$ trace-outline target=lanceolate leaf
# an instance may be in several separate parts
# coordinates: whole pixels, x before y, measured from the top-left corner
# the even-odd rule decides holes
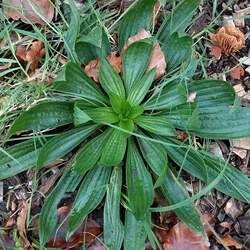
[[[76,157],[72,166],[77,173],[81,175],[83,175],[90,169],[95,166],[99,159],[102,153],[104,147],[106,143],[107,138],[110,134],[111,131],[108,128],[107,130],[87,143],[79,153]]]
[[[124,156],[126,148],[127,142],[127,137],[125,133],[116,129],[112,129],[112,131],[111,133],[106,140],[105,144],[100,161],[101,164],[105,166],[113,166],[119,164],[122,160]]]
[[[55,80],[53,88],[54,90],[65,93],[88,100],[91,103],[98,105],[109,102],[105,96],[98,87],[97,84],[84,73],[82,68],[78,65],[70,62],[64,66],[63,73],[63,75],[64,76],[60,75],[59,81]]]
[[[54,102],[46,102],[40,103],[33,107],[27,111],[22,113],[15,121],[8,132],[8,136],[10,136],[17,132],[27,130],[31,130],[38,131],[44,129],[53,128],[68,124],[73,122],[73,102],[52,101]]]
[[[129,94],[134,85],[143,75],[148,65],[152,50],[152,43],[148,41],[147,42],[142,40],[142,41],[135,42],[133,43],[125,50],[122,61],[122,69],[125,87],[127,92],[127,94]]]
[[[201,113],[207,109],[207,108],[220,107],[220,106],[227,107],[233,104],[235,99],[235,92],[233,88],[228,82],[219,80],[197,80],[199,81],[194,81],[184,86],[188,88],[188,96],[192,93],[196,93],[196,96],[195,101],[198,105],[199,109]]]
[[[125,233],[124,246],[124,250],[128,250],[135,249],[141,250],[145,249],[145,245],[146,233],[144,226],[144,223],[146,223],[142,220],[137,220],[133,214],[127,210],[126,209],[125,226]]]
[[[169,169],[161,185],[161,190],[166,199],[172,204],[174,204],[182,201],[188,198],[189,197],[188,193],[181,184],[176,177],[173,172]],[[180,208],[175,210],[175,212],[180,219],[192,229],[201,233],[204,231],[199,215],[196,208],[191,204],[190,205],[184,206]]]
[[[170,71],[174,69],[178,66],[185,61],[189,60],[192,52],[192,38],[188,36],[180,37],[179,38],[178,33],[173,33],[167,42],[162,47],[167,63],[168,71]]]
[[[206,109],[200,116],[201,122],[201,127],[193,131],[196,135],[207,138],[216,139],[228,139],[246,137],[250,137],[250,109],[241,107],[236,108],[224,107],[218,107],[214,106],[214,107]]]
[[[155,115],[141,115],[135,119],[135,123],[144,129],[156,134],[160,135],[171,136],[175,136],[177,133],[172,124],[164,117],[159,116]]]
[[[158,110],[169,109],[176,106],[184,103],[187,101],[186,92],[185,88],[180,84],[176,82],[171,82],[161,89],[154,92],[153,96],[147,101],[146,102],[143,106],[145,110]]]
[[[161,26],[159,31],[157,35],[158,36],[158,40],[163,44],[165,44],[168,40],[171,35],[176,32],[181,33],[183,33],[187,27],[191,24],[191,19],[195,11],[198,7],[200,3],[200,0],[183,0],[179,2],[179,3],[173,10],[171,14],[167,16],[165,20]]]
[[[153,185],[152,181],[151,176],[147,170],[134,142],[132,138],[129,138],[128,149],[126,164],[126,178],[127,190],[129,202],[129,206],[131,210],[135,217],[139,220],[143,220],[151,205],[153,201]]]
[[[45,165],[53,161],[62,157],[68,153],[74,148],[77,146],[93,132],[97,127],[96,125],[88,125],[90,126],[85,126],[74,129],[71,130],[54,137],[54,138],[50,140],[45,144],[40,152],[38,157],[37,164],[38,169],[42,168]]]
[[[128,95],[128,101],[132,106],[139,105],[146,95],[149,89],[153,82],[154,77],[156,72],[156,69],[154,68],[144,75],[141,79],[136,82],[135,83],[131,89]]]
[[[108,187],[106,196],[106,200],[104,208],[104,239],[106,246],[110,249],[117,250],[121,249],[122,241],[123,243],[124,233],[124,227],[120,219],[120,200],[121,196],[122,176],[122,170],[121,166],[119,166],[114,168]]]
[[[104,29],[104,28],[99,25],[98,25],[92,29],[89,33],[85,35],[81,35],[79,39],[77,40],[75,48],[78,57],[82,64],[87,64],[90,60],[94,59],[104,57],[109,53],[110,53],[110,46],[109,42],[108,37]]]
[[[19,143],[4,150],[4,149],[0,148],[0,180],[2,180],[15,175],[24,171],[31,167],[35,166],[37,157],[42,145],[41,144],[38,140],[31,139],[21,143]]]
[[[170,145],[164,144],[170,158],[180,166],[186,171],[196,177],[204,181],[205,181],[203,172],[206,168],[207,172],[208,183],[212,182],[220,173],[223,169],[223,168],[227,163],[227,168],[224,174],[224,178],[215,186],[216,189],[224,193],[229,196],[233,197],[244,202],[250,203],[250,196],[249,192],[250,186],[250,180],[241,172],[234,167],[229,164],[210,154],[195,150],[191,146],[186,146],[178,141],[174,140],[166,140],[179,146],[177,147],[171,147]]]
[[[108,94],[111,93],[117,95],[122,98],[125,98],[125,92],[124,88],[123,83],[119,75],[115,70],[109,63],[106,59],[102,59],[100,67],[100,71],[99,74],[100,78],[100,82],[103,88]]]
[[[162,112],[158,115],[161,116],[165,117],[177,128],[182,129],[186,131],[190,131],[199,129],[201,125],[200,118],[199,110],[196,104],[197,103],[193,103],[187,102],[185,103],[177,106],[165,111]]]
[[[75,183],[79,183],[79,182],[82,178],[82,176],[78,176],[72,172],[71,171],[67,171],[61,179],[54,189],[50,194],[45,201],[45,203],[42,208],[40,216],[39,233],[40,243],[43,247],[48,240],[52,235],[53,235],[56,228],[57,222],[57,206],[60,201],[63,197],[66,190],[70,188],[70,186],[75,185]]]
[[[68,239],[72,235],[77,228],[81,225],[86,216],[96,208],[103,198],[106,191],[106,185],[109,179],[111,171],[111,168],[107,168],[102,166],[98,166],[88,172],[83,181],[80,187],[75,200],[73,204],[72,210],[70,213],[68,223]]]
[[[130,8],[122,19],[120,23],[119,30],[119,46],[120,50],[123,48],[127,41],[130,37],[136,34],[143,29],[148,30],[149,30],[151,21],[151,18],[153,14],[153,9],[156,2],[156,0],[138,0],[136,4],[135,4]]]

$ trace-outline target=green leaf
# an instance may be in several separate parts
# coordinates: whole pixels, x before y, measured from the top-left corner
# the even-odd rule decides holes
[[[72,207],[72,209],[69,215],[68,224],[67,238],[69,238],[78,228],[83,222],[87,215],[93,211],[98,205],[102,200],[106,191],[106,184],[108,183],[111,171],[111,168],[106,168],[102,166],[98,166],[88,172],[83,181],[80,187]]]
[[[177,164],[183,168],[187,172],[203,181],[207,181],[204,178],[204,168],[207,172],[208,183],[212,182],[220,173],[223,169],[226,163],[227,170],[224,173],[224,177],[220,181],[215,187],[216,189],[229,196],[235,198],[244,202],[250,203],[250,180],[240,171],[234,167],[219,158],[212,155],[208,153],[201,151],[195,150],[191,147],[183,144],[178,141],[172,139],[164,141],[177,145],[174,147],[164,144],[170,158]]]
[[[115,113],[120,114],[124,113],[125,111],[129,111],[131,107],[130,106],[128,102],[124,99],[117,95],[110,93],[110,99],[111,105]]]
[[[136,82],[140,80],[144,73],[147,68],[152,51],[152,44],[149,42],[147,42],[144,40],[136,42],[133,43],[125,50],[122,61],[122,69],[124,82],[127,93],[129,95],[131,90],[134,86]]]
[[[86,126],[73,129],[68,131],[64,133],[62,133],[48,141],[42,148],[39,154],[37,162],[37,168],[39,169],[43,167],[45,165],[53,161],[62,157],[70,152],[92,133],[97,127],[96,125],[89,125],[91,126]]]
[[[79,39],[77,40],[75,48],[76,52],[81,63],[86,64],[93,59],[105,57],[106,55],[110,53],[111,50],[109,40],[107,35],[103,27],[99,25],[96,25],[88,34],[84,35],[81,35]]]
[[[127,101],[133,106],[140,104],[145,97],[149,89],[153,82],[153,81],[156,71],[155,67],[148,72],[140,79],[136,82],[135,83],[131,89],[128,95]]]
[[[167,174],[164,179],[161,186],[161,190],[166,199],[171,203],[169,204],[174,204],[182,201],[187,199],[189,197],[188,193],[184,188],[176,177],[170,169],[169,169]],[[180,219],[193,230],[202,233],[204,232],[204,229],[200,220],[200,217],[198,213],[196,208],[191,204],[187,205],[175,210],[175,212],[177,215],[179,219]]]
[[[162,47],[166,60],[168,68],[168,72],[174,69],[182,63],[190,59],[192,52],[192,38],[189,36],[180,37],[179,38],[178,33],[173,33],[169,39]]]
[[[119,164],[122,160],[126,151],[127,139],[126,135],[123,134],[125,133],[116,129],[112,129],[112,131],[108,138],[107,138],[102,154],[100,161],[101,164],[105,166],[113,166]]]
[[[187,99],[186,95],[186,91],[184,87],[180,84],[177,84],[175,81],[168,84],[164,87],[159,90],[155,91],[150,99],[148,99],[143,106],[145,110],[157,110],[170,109],[181,104],[186,103]]]
[[[106,200],[104,208],[104,242],[108,249],[117,250],[121,249],[122,241],[123,243],[124,233],[124,227],[120,219],[120,201],[121,197],[122,175],[122,166],[119,166],[114,168],[107,190]]]
[[[171,123],[164,117],[159,116],[155,115],[141,115],[134,120],[137,125],[144,129],[156,134],[160,135],[171,136],[175,136],[177,133],[175,129]]]
[[[100,82],[103,88],[106,92],[107,94],[112,93],[124,99],[125,97],[125,91],[122,80],[121,79],[119,75],[115,70],[109,63],[106,59],[102,59],[101,61],[100,70],[99,74]]]
[[[139,220],[143,220],[151,205],[153,201],[153,184],[151,176],[147,170],[135,144],[132,138],[130,136],[128,146],[128,150],[126,164],[126,180],[127,190],[129,202],[129,206],[131,210],[135,217]]]
[[[187,27],[191,24],[191,19],[193,15],[198,7],[200,3],[200,0],[182,0],[172,11],[172,13],[166,17],[158,32],[157,36],[159,41],[163,44],[165,44],[173,33],[177,32],[179,33],[183,33]]]
[[[79,98],[79,97],[84,99],[94,105],[99,106],[104,103],[108,103],[108,99],[107,98],[102,92],[95,82],[86,75],[83,70],[80,66],[71,62],[68,62],[64,67],[63,72],[60,76],[59,81],[55,80],[53,86],[53,90],[72,95]]]
[[[74,110],[74,115],[73,113],[74,121],[74,125],[76,126],[87,123],[88,122],[92,120],[92,118],[88,116],[88,114],[84,111],[82,110],[86,109],[86,108],[85,104],[80,103],[82,102],[77,101],[76,103],[75,101]]]
[[[168,160],[166,151],[163,145],[138,137],[137,140],[141,151],[144,158],[154,173],[159,176],[164,172],[166,173],[167,172],[168,164]],[[141,131],[140,134],[144,135],[145,136]]]
[[[129,119],[127,120],[121,120],[119,123],[119,127],[121,127],[123,129],[128,131],[129,132],[133,132],[134,130],[134,124],[133,120]],[[130,136],[130,134],[127,134],[127,136]]]
[[[50,129],[65,125],[73,122],[73,103],[71,102],[56,101],[46,102],[40,103],[28,110],[20,114],[20,115],[15,121],[11,127],[8,132],[8,138],[12,135],[17,132],[28,130],[38,131],[44,129]]]
[[[130,113],[129,116],[130,119],[134,119],[141,115],[142,113],[143,115],[144,109],[142,106],[136,105],[138,106],[135,106],[131,107]]]
[[[219,80],[197,80],[199,81],[194,81],[188,84],[187,86],[189,93],[189,94],[194,93],[196,93],[196,98],[195,100],[199,107],[199,109],[201,113],[208,108],[223,106],[228,106],[234,104],[235,96],[235,92],[233,88],[228,82]]]
[[[98,161],[102,153],[104,147],[106,143],[107,138],[110,134],[111,131],[108,128],[107,130],[87,143],[79,153],[76,157],[72,165],[72,167],[78,174],[83,175],[90,169],[94,167]]]
[[[197,106],[196,103],[185,102],[187,103],[183,104],[182,104],[172,108],[172,109],[165,111],[161,112],[159,115],[160,116],[166,117],[175,127],[186,131],[190,131],[199,129],[201,125],[199,111]]]
[[[41,246],[44,246],[48,239],[53,235],[56,228],[58,219],[57,216],[57,206],[60,201],[63,197],[66,190],[70,188],[70,186],[71,186],[78,182],[82,179],[82,176],[78,176],[73,173],[74,172],[68,171],[67,170],[54,189],[46,199],[41,211],[40,217],[39,230],[39,237]]]
[[[127,210],[126,209],[125,226],[125,233],[124,246],[124,250],[133,250],[131,249],[141,250],[145,249],[145,244],[146,234],[144,226],[144,221],[140,220],[137,220],[133,214]]]
[[[71,9],[70,21],[69,28],[66,34],[64,39],[66,51],[67,51],[69,59],[73,61],[77,61],[77,57],[75,51],[75,46],[76,40],[80,30],[80,14],[76,5],[74,1],[69,1],[70,11]]]
[[[239,108],[222,107],[218,107],[214,106],[200,114],[201,123],[201,127],[198,129],[193,131],[193,133],[199,136],[207,138],[216,139],[229,139],[246,137],[250,137],[250,109],[241,107]]]
[[[119,31],[119,49],[121,50],[124,46],[129,38],[134,35],[141,31],[142,29],[149,30],[153,14],[153,9],[156,2],[156,0],[139,0],[131,7],[127,10],[126,14],[125,14],[120,22]]]
[[[34,166],[35,166],[37,157],[42,145],[38,140],[31,139],[24,142],[16,144],[13,146],[9,147],[5,150],[0,147],[0,180],[6,179],[6,178],[14,176]]]

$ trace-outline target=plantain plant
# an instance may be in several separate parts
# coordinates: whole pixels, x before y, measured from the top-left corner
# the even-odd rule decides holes
[[[183,0],[174,9],[171,15],[166,16],[155,36],[132,43],[122,54],[122,74],[118,74],[105,57],[111,50],[106,28],[99,24],[86,34],[80,31],[80,18],[73,3],[70,3],[72,16],[69,30],[65,36],[66,49],[70,59],[53,83],[50,100],[40,102],[27,111],[21,113],[8,131],[8,137],[18,132],[32,130],[35,134],[34,138],[7,148],[0,158],[1,179],[15,175],[34,166],[39,170],[48,164],[67,155],[80,145],[82,145],[50,195],[46,198],[40,214],[40,243],[43,247],[57,228],[57,207],[65,192],[78,191],[67,219],[67,235],[69,239],[90,213],[104,200],[104,242],[107,249],[143,249],[146,236],[155,250],[158,243],[152,230],[151,213],[174,210],[178,217],[193,230],[203,234],[203,228],[199,214],[192,202],[214,188],[225,194],[244,202],[250,203],[250,180],[233,166],[194,144],[192,138],[198,137],[208,139],[225,139],[238,138],[250,135],[250,110],[235,104],[235,91],[228,82],[217,80],[191,80],[196,68],[197,61],[192,54],[192,39],[184,33],[194,12],[199,5],[200,0]],[[129,38],[144,29],[149,30],[152,26],[152,18],[156,0],[139,0],[118,20],[119,30],[118,45],[120,52]],[[159,42],[171,73],[165,76],[159,81],[154,81],[156,69],[146,70],[156,42]],[[190,198],[181,175],[183,171],[203,181],[207,185],[198,193]],[[99,75],[100,86],[84,73],[80,65],[98,57],[100,61]],[[166,207],[153,207],[155,191],[161,193],[170,205]],[[184,141],[176,140],[181,130],[189,136]],[[44,135],[48,129],[58,133],[47,138]],[[195,94],[195,98],[190,100],[191,94]]]

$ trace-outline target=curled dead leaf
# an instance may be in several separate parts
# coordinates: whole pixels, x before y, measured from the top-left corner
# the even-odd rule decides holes
[[[35,23],[43,25],[47,22],[51,22],[53,18],[54,14],[54,8],[50,0],[32,0],[28,1],[18,0],[2,0],[5,5],[4,11],[7,16],[15,20],[21,19],[22,22],[27,23]]]
[[[45,51],[43,42],[39,41],[34,41],[28,49],[23,46],[18,46],[16,50],[16,55],[18,58],[19,59],[29,64],[28,66],[29,70],[28,70],[30,74],[34,73],[34,72],[38,67],[40,59],[45,55]]]
[[[159,43],[156,43],[153,48],[152,54],[149,63],[147,70],[148,71],[151,69],[156,67],[156,74],[154,79],[156,80],[160,78],[165,74],[167,65],[166,63],[164,54],[160,47]],[[143,29],[140,32],[133,36],[129,38],[127,42],[122,50],[124,52],[128,46],[134,42],[147,38],[151,37],[151,33]]]
[[[230,70],[230,74],[231,78],[236,80],[240,80],[241,77],[243,77],[245,72],[243,67],[241,66],[239,67],[237,67]]]
[[[85,66],[85,72],[89,77],[94,78],[92,79],[96,82],[99,82],[99,71],[100,63],[99,59],[95,59],[91,61]],[[113,67],[116,71],[118,73],[122,72],[121,71],[121,57],[116,55],[115,53],[112,53],[106,57],[109,62]]]
[[[209,34],[211,40],[214,45],[220,48],[221,48],[222,53],[228,54],[234,52],[238,51],[243,47],[244,43],[244,34],[237,28],[235,26],[232,22],[227,22],[224,26],[220,28],[218,32],[214,34],[212,33]]]
[[[224,246],[229,247],[235,247],[237,249],[242,249],[243,245],[239,243],[235,240],[229,235],[227,235],[222,238],[221,239]]]
[[[209,250],[209,244],[210,246],[208,239],[204,236],[195,232],[190,229],[184,224],[180,222],[179,222],[171,229],[164,239],[164,243],[163,246],[164,250],[178,250],[182,249],[189,250]]]

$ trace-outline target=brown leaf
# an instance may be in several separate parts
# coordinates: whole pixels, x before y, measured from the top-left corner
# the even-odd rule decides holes
[[[86,219],[83,223],[70,238],[67,242],[66,239],[67,225],[67,221],[65,221],[66,216],[67,216],[71,209],[71,204],[69,204],[69,205],[61,207],[57,210],[58,218],[58,225],[59,225],[63,222],[62,226],[58,229],[56,235],[55,235],[47,242],[46,246],[49,247],[62,249],[64,248],[69,249],[77,246],[85,242],[89,243],[93,241],[96,235],[100,234],[101,230],[101,228],[99,224],[93,220],[91,219]]]
[[[241,77],[244,76],[244,69],[241,65],[240,67],[238,67],[231,69],[230,74],[231,78],[236,80],[240,80]]]
[[[156,67],[156,74],[154,79],[156,80],[160,78],[165,74],[167,65],[165,59],[164,53],[163,53],[159,44],[160,43],[156,43],[153,48],[152,54],[149,63],[147,70],[148,71],[153,68]],[[122,50],[124,52],[128,46],[134,42],[147,38],[151,37],[151,34],[145,30],[144,29],[135,35],[129,38],[127,42]]]
[[[29,205],[27,201],[25,200],[23,200],[22,204],[22,208],[20,213],[17,219],[17,230],[19,234],[21,240],[23,244],[23,248],[26,250],[32,250],[34,249],[31,245],[27,237],[26,226],[26,219],[28,211]]]
[[[172,228],[166,236],[164,240],[164,245],[163,243],[164,250],[209,250],[209,243],[207,239],[203,236],[195,232],[194,232],[190,229],[184,224],[180,222],[179,222]]]
[[[214,46],[213,46],[210,51],[210,55],[216,58],[216,59],[220,59],[221,57],[222,51],[220,47]]]
[[[239,243],[233,239],[230,235],[227,235],[221,238],[221,239],[223,243],[223,246],[230,247],[235,247],[237,249],[242,249],[243,245],[242,247],[242,244]]]
[[[4,10],[5,14],[15,20],[21,19],[22,22],[27,23],[35,23],[43,25],[47,22],[51,22],[53,18],[54,14],[54,8],[50,1],[51,0],[32,0],[28,1],[18,0],[3,0],[3,2],[7,7],[4,8]]]
[[[6,69],[10,68],[12,64],[13,63],[7,63],[1,66],[0,67],[0,72],[5,70]]]
[[[91,61],[85,66],[85,72],[89,77],[94,78],[92,79],[96,82],[99,82],[99,71],[100,63],[99,59],[95,59]],[[121,58],[120,56],[116,56],[115,53],[112,53],[106,57],[109,62],[113,67],[116,71],[118,73],[122,72],[121,71]]]
[[[39,64],[39,60],[45,55],[45,51],[43,42],[39,41],[36,41],[32,43],[32,44],[28,49],[23,46],[18,46],[16,50],[16,55],[18,58],[19,59],[29,64],[29,73],[32,74],[37,69]]]
[[[243,47],[244,43],[244,35],[238,28],[237,29],[233,23],[233,22],[229,22],[220,28],[218,32],[214,34],[210,33],[209,35],[213,44],[218,47],[221,48],[222,52],[223,53],[227,54],[238,51],[239,50]]]

